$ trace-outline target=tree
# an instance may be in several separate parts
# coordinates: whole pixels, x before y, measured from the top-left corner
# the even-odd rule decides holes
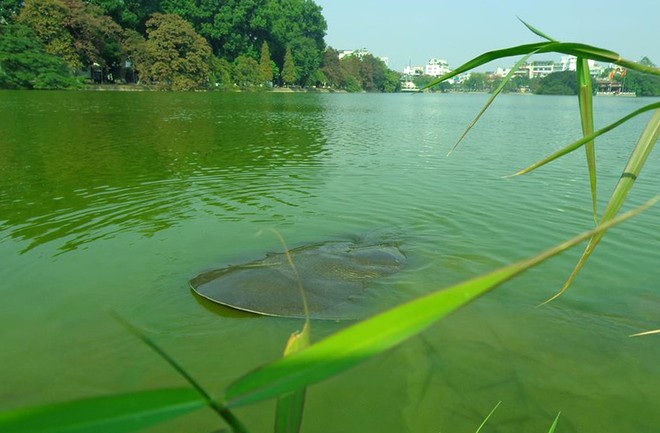
[[[265,40],[262,45],[261,51],[261,55],[259,64],[259,68],[261,75],[261,79],[263,83],[267,84],[272,82],[274,77],[272,65],[272,61],[270,57],[270,53],[268,44]]]
[[[86,4],[79,0],[27,0],[17,19],[20,23],[30,26],[36,35],[43,43],[47,52],[60,56],[66,61],[71,68],[79,70],[85,68],[93,63],[97,63],[103,67],[117,63],[120,57],[120,42],[121,28],[109,17],[102,14],[102,10],[96,5]]]
[[[193,90],[205,87],[209,80],[210,68],[211,49],[206,40],[195,32],[192,26],[178,15],[156,13],[147,23],[147,32],[149,36],[146,45],[146,49],[150,63],[149,72],[150,78],[155,81],[159,89],[174,90]]]
[[[481,73],[473,72],[468,79],[464,82],[464,88],[469,91],[482,91],[486,90],[487,86],[487,76],[485,73]]]
[[[0,88],[17,89],[56,89],[76,86],[77,82],[73,79],[65,62],[60,58],[46,52],[44,46],[29,27],[17,24],[0,26]]]
[[[259,63],[253,58],[249,56],[238,56],[233,63],[233,74],[234,82],[241,87],[245,88],[254,86],[260,84],[262,79]]]
[[[262,42],[270,39],[267,37],[270,20],[266,19],[267,5],[276,0],[211,0],[200,2],[192,2],[188,0],[162,0],[162,7],[164,12],[178,14],[191,23],[198,33],[206,38],[210,44],[215,54],[224,57],[232,63],[239,55],[248,55],[257,59]]]
[[[232,66],[226,59],[217,57],[218,56],[212,56],[211,63],[211,72],[213,84],[218,88],[222,89],[226,89],[232,86],[232,82],[231,73]]]
[[[388,69],[386,73],[385,82],[383,86],[383,91],[389,93],[398,92],[401,88],[401,74],[395,71]]]
[[[17,19],[19,23],[27,25],[33,30],[35,35],[43,42],[45,49],[48,53],[62,57],[71,68],[78,69],[83,68],[83,62],[74,47],[73,37],[64,24],[68,21],[70,11],[60,0],[27,0]]]
[[[312,80],[321,64],[325,47],[324,35],[327,29],[327,24],[322,14],[322,9],[311,0],[268,0],[262,16],[266,23],[264,27],[263,37],[268,40],[272,57],[280,69],[284,69],[284,60],[287,48],[292,50],[299,78],[303,86]]]
[[[139,82],[141,76],[148,77],[151,64],[147,47],[147,41],[141,34],[134,30],[130,29],[125,29],[122,38],[122,49],[126,58],[130,63],[134,75],[132,80],[135,82]]]
[[[339,58],[339,52],[330,46],[324,53],[321,69],[325,76],[329,85],[332,87],[339,88],[345,86],[345,77]]]
[[[0,25],[12,23],[18,15],[23,2],[22,0],[0,0]]]
[[[631,69],[625,76],[620,76],[619,78],[622,82],[624,87],[624,91],[628,91],[635,92],[637,96],[660,96],[660,77],[653,75],[645,74]],[[646,66],[655,67],[655,64],[647,57],[643,57],[640,61],[640,63]]]
[[[285,54],[284,61],[284,65],[282,71],[282,78],[285,85],[291,85],[295,83],[298,78],[298,74],[297,70],[291,50],[287,49]]]
[[[543,78],[538,82],[538,86],[535,90],[535,93],[549,95],[576,95],[578,91],[578,84],[575,72],[573,71],[554,72]]]
[[[163,12],[161,5],[161,0],[87,0],[87,3],[93,4],[98,6],[104,14],[109,16],[123,28],[135,30],[143,34],[146,29],[146,22],[153,13]]]

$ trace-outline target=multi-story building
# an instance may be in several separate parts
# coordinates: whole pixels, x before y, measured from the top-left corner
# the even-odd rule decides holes
[[[425,67],[425,75],[437,77],[452,72],[448,65],[447,61],[441,59],[433,58],[430,59]]]

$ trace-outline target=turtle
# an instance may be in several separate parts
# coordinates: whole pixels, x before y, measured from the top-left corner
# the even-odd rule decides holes
[[[406,257],[397,244],[391,243],[364,244],[352,241],[328,241],[298,247],[287,252],[269,253],[263,258],[245,264],[231,265],[205,272],[191,279],[190,286],[197,295],[219,304],[236,309],[267,316],[294,317],[305,317],[305,312],[301,287],[305,294],[310,317],[316,319],[343,320],[358,319],[361,313],[358,304],[371,280],[401,271],[406,262]]]

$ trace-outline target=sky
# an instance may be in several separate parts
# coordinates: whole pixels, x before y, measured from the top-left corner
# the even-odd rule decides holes
[[[486,51],[539,41],[539,37],[531,33],[516,17],[520,18],[559,41],[585,43],[617,52],[626,59],[637,61],[647,55],[656,65],[660,64],[660,0],[529,0],[406,0],[402,1],[382,0],[314,0],[321,6],[328,25],[326,43],[337,50],[366,48],[377,57],[389,57],[389,68],[400,71],[407,65],[425,65],[430,58],[445,59],[452,69]],[[489,64],[479,70],[495,70],[498,66],[507,67],[516,61],[504,59]],[[535,56],[537,60],[558,60],[560,55],[545,54]]]

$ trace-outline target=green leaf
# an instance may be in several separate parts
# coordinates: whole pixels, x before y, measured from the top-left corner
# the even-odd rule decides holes
[[[492,103],[496,97],[500,94],[505,85],[509,82],[517,70],[528,60],[531,55],[536,54],[533,52],[528,54],[522,58],[514,65],[506,76],[492,94],[487,102],[478,114],[466,129],[462,135],[450,151],[448,155],[452,153],[462,141],[468,133],[475,125]]]
[[[523,20],[519,17],[517,17],[527,28],[535,34],[549,41],[557,42],[557,40],[553,38],[541,31],[532,26]]]
[[[660,329],[656,330],[654,330],[642,332],[630,335],[630,337],[637,337],[642,336],[655,335],[660,334]]]
[[[594,229],[533,257],[496,270],[479,277],[429,294],[389,310],[344,329],[301,351],[265,365],[238,379],[224,391],[228,407],[242,406],[278,396],[327,379],[382,353],[418,334],[449,314],[526,270],[594,235],[609,229],[614,225],[637,214],[659,200],[655,199],[644,206],[601,224]]]
[[[534,52],[543,53],[554,52],[572,55],[609,63],[614,63],[627,68],[642,72],[660,76],[660,69],[624,59],[618,54],[612,51],[579,43],[548,41],[522,45],[491,51],[480,55],[468,61],[451,72],[440,77],[430,83],[420,90],[427,89],[462,73],[478,67],[495,60],[503,58],[524,55]]]
[[[235,433],[248,433],[247,429],[242,423],[230,410],[223,406],[210,395],[190,374],[163,349],[153,340],[131,323],[116,312],[112,311],[111,313],[115,319],[119,322],[130,332],[138,338],[158,355],[174,369],[204,398],[205,403],[214,411],[232,428]]]
[[[554,433],[558,424],[558,422],[561,412],[559,412],[554,420],[548,433]]]
[[[622,206],[628,194],[639,174],[655,144],[660,136],[660,110],[657,110],[649,121],[631,155],[616,186],[614,191],[611,196],[601,219],[601,223],[606,223],[614,218]],[[561,290],[546,302],[550,302],[560,296],[566,291],[585,264],[601,240],[604,234],[603,232],[594,234],[569,278]]]
[[[475,433],[479,433],[500,405],[503,402],[499,401],[487,416],[478,428]]]
[[[597,131],[592,134],[574,142],[549,156],[514,174],[513,176],[523,175],[551,162],[577,149],[597,137],[604,134],[637,116],[651,110],[660,109],[660,102],[647,105],[627,115],[613,123]]]
[[[448,79],[470,70],[478,67],[497,59],[528,54],[535,52],[548,52],[547,47],[558,43],[548,42],[538,42],[540,43],[535,43],[523,45],[487,52],[472,59],[450,72],[434,80],[420,90],[424,90],[434,86]]]
[[[577,57],[577,67],[578,95],[580,114],[583,136],[590,136],[594,131],[593,108],[593,95],[590,71],[587,58]],[[588,169],[590,177],[590,182],[594,220],[597,225],[598,222],[597,195],[597,180],[595,150],[595,144],[593,139],[585,143],[586,154]]]
[[[92,398],[25,409],[21,409],[0,414],[0,431],[7,433],[124,433],[135,431],[166,421],[206,406],[206,400],[196,391],[189,388],[174,388]]]
[[[302,423],[304,405],[306,392],[306,388],[302,388],[283,395],[278,398],[276,410],[275,426],[274,433],[299,433]],[[302,332],[292,334],[287,343],[284,354],[286,356],[296,353],[310,346],[310,337],[311,331],[309,317],[307,317]]]
[[[306,388],[303,387],[280,396],[277,401],[274,433],[299,433],[302,423],[305,398],[306,398]],[[279,232],[271,230],[279,239],[284,248],[287,260],[296,277],[304,309],[305,319],[303,329],[300,333],[294,332],[289,338],[285,347],[284,354],[285,357],[298,352],[310,346],[311,332],[310,316],[306,293],[299,273],[287,246],[283,238]]]

